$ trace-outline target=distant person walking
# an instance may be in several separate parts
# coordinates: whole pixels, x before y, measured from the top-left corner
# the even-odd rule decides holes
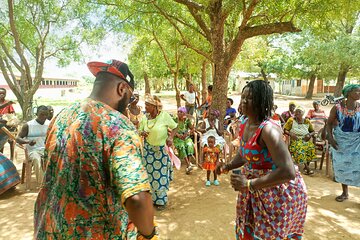
[[[80,102],[75,103],[64,109],[55,117],[50,125],[45,146],[45,157],[46,168],[44,180],[42,184],[35,204],[34,221],[34,239],[156,239],[156,232],[154,226],[153,209],[148,178],[147,174],[142,162],[140,139],[135,127],[123,113],[125,112],[134,88],[133,76],[126,64],[116,60],[112,60],[106,63],[98,62],[88,62],[88,67],[92,73],[96,77],[90,97]]]
[[[360,103],[357,101],[360,100],[360,84],[350,84],[343,88],[342,92],[346,100],[333,106],[330,112],[330,115],[327,122],[327,129],[329,141],[332,147],[331,152],[332,152],[333,166],[335,178],[336,181],[342,184],[342,194],[336,197],[336,201],[341,202],[349,198],[348,185],[360,187]]]

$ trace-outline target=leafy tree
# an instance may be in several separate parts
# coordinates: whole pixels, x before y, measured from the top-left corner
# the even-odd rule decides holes
[[[72,60],[79,60],[80,56],[79,47],[82,42],[93,43],[104,35],[104,29],[94,27],[95,23],[88,19],[97,14],[83,17],[89,13],[90,6],[86,2],[71,0],[56,1],[54,0],[45,1],[29,0],[17,1],[9,0],[0,7],[0,69],[10,88],[17,98],[22,109],[23,119],[28,119],[33,117],[29,114],[32,107],[32,99],[41,82],[43,74],[45,62],[50,58],[57,58],[59,65],[65,66]]]

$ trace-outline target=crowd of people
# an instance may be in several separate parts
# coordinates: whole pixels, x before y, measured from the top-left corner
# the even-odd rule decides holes
[[[40,187],[35,205],[34,220],[34,239],[83,239],[159,239],[154,214],[154,208],[160,211],[166,209],[168,202],[168,193],[173,176],[174,158],[179,158],[186,166],[185,174],[190,174],[194,169],[195,150],[200,150],[201,167],[204,171],[205,186],[219,186],[218,175],[231,172],[230,179],[231,185],[238,194],[236,209],[236,239],[301,239],[307,212],[307,192],[299,167],[304,164],[303,174],[313,174],[309,164],[315,157],[315,142],[318,137],[328,140],[331,145],[335,180],[342,184],[343,193],[335,199],[340,202],[349,198],[348,186],[360,186],[360,164],[357,160],[360,156],[360,85],[354,84],[344,87],[343,94],[346,99],[333,107],[328,118],[317,101],[313,101],[313,107],[305,116],[305,109],[294,102],[289,102],[289,109],[281,114],[276,113],[273,90],[268,83],[262,80],[251,81],[242,90],[240,103],[237,109],[233,108],[234,100],[227,98],[225,118],[221,119],[219,110],[212,108],[212,86],[208,86],[208,96],[202,104],[193,84],[180,97],[185,102],[184,107],[179,107],[176,114],[172,115],[163,110],[161,99],[146,93],[144,110],[139,104],[140,95],[135,90],[135,79],[126,63],[116,60],[105,62],[90,62],[87,66],[95,78],[92,92],[88,98],[69,106],[54,117],[54,110],[49,106],[38,106],[36,118],[24,124],[15,139],[17,143],[27,145]],[[19,183],[20,179],[11,161],[0,153],[1,172],[7,172],[5,188],[0,184],[0,194]],[[226,157],[227,148],[233,148],[236,142],[238,148],[235,157],[226,163],[220,160],[223,153]],[[12,105],[6,102],[0,88],[0,110]],[[231,135],[234,145],[225,141],[224,131]],[[193,120],[195,114],[202,117],[200,124]],[[198,136],[199,146],[193,143]],[[178,157],[170,153],[174,149]],[[316,128],[319,123],[322,131]]]

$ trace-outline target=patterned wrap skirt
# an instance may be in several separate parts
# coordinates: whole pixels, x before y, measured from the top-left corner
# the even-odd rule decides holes
[[[20,178],[15,166],[12,161],[5,157],[4,155],[0,154],[0,195],[6,191],[19,183],[20,183]]]
[[[291,140],[290,144],[289,149],[294,160],[297,164],[306,163],[312,161],[315,157],[315,147],[314,143],[310,140],[306,142],[301,139],[297,139],[299,140]]]
[[[336,141],[338,145],[338,150],[331,148],[333,163],[333,168],[336,181],[343,184],[360,187],[360,132],[344,132],[338,127],[336,127],[333,132]]]
[[[173,168],[168,154],[165,149],[165,146],[154,146],[150,145],[147,141],[144,141],[144,154],[145,166],[148,174],[150,185],[151,183],[152,195],[153,203],[157,205],[166,205],[168,200],[167,193],[169,189],[170,182],[173,177]]]
[[[239,192],[237,204],[236,231],[236,235],[237,239],[301,239],[303,232],[307,209],[307,193],[305,184],[297,168],[296,169],[296,178],[284,184],[273,187],[256,190],[252,193],[248,192],[245,193]],[[250,179],[260,177],[265,175],[271,171],[271,169],[248,169],[246,165],[241,171]]]

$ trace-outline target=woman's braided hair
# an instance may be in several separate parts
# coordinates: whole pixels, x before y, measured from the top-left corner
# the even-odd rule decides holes
[[[258,115],[258,121],[262,121],[270,117],[271,117],[272,113],[273,105],[273,91],[271,87],[267,81],[261,80],[255,80],[250,82],[242,89],[248,88],[252,94],[252,101],[254,108],[255,113]]]

